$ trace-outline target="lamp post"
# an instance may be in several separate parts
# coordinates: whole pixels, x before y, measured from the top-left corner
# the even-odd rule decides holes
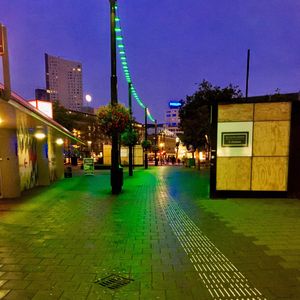
[[[147,143],[148,138],[147,129],[147,107],[145,107],[145,142]],[[145,149],[145,153],[144,157],[145,163],[145,169],[148,169],[148,155],[147,153],[148,149],[147,147],[149,146],[146,146]]]
[[[178,154],[179,150],[180,140],[177,136],[176,139],[176,162],[178,165]]]
[[[158,166],[157,151],[157,120],[155,120],[155,148],[154,146],[155,152],[154,150],[155,156],[154,154],[155,158],[155,166]]]
[[[249,76],[250,60],[250,49],[248,49],[247,54],[247,65],[246,80],[246,92],[245,95],[247,100],[248,98],[248,92]]]
[[[115,107],[118,103],[117,86],[117,81],[116,58],[116,36],[115,27],[116,7],[117,0],[110,0],[110,20],[111,42],[111,105]],[[111,164],[111,180],[112,194],[118,194],[122,191],[123,179],[123,173],[122,168],[119,167],[119,159],[120,155],[119,150],[119,134],[117,130],[113,129],[112,136]]]
[[[132,134],[132,94],[131,90],[132,84],[130,81],[128,84],[128,98],[129,106],[130,120],[130,124],[129,128],[130,138]],[[133,146],[130,142],[129,147],[129,176],[132,176],[133,174]]]
[[[160,154],[161,166],[163,163],[163,152],[164,146],[165,144],[161,142],[159,145],[161,150],[160,149]]]

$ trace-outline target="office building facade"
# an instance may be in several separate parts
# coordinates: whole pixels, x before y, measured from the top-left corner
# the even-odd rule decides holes
[[[59,57],[52,56],[45,53],[46,84],[46,89],[49,96],[49,101],[57,101],[63,106],[68,109],[77,111],[81,111],[83,106],[82,74],[82,64],[78,62],[66,60]]]
[[[179,110],[182,105],[182,101],[169,101],[169,108],[165,113],[165,128],[175,134],[179,133],[183,133],[182,132],[179,128],[180,121],[179,114]]]

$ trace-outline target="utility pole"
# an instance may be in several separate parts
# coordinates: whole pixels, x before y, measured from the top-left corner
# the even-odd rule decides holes
[[[148,139],[147,128],[147,107],[145,107],[145,141],[146,143]],[[145,163],[145,169],[148,169],[148,148],[146,145],[145,149],[145,153],[144,157]]]
[[[129,135],[131,139],[132,133],[132,94],[131,90],[132,84],[130,81],[128,84],[128,96],[129,108],[130,118]],[[130,142],[129,147],[129,176],[133,176],[133,146]]]
[[[117,79],[116,56],[116,35],[115,28],[116,6],[117,0],[110,0],[110,20],[111,42],[111,105],[115,107],[118,103],[117,86]],[[120,155],[119,150],[119,134],[117,130],[113,129],[112,136],[111,164],[111,180],[112,194],[118,194],[122,191],[123,179],[123,169],[119,167],[119,159]]]
[[[3,74],[4,85],[4,89],[3,98],[8,101],[10,99],[11,93],[10,75],[9,62],[8,46],[7,35],[6,27],[0,23],[0,56],[2,56]]]
[[[157,151],[157,142],[158,144],[157,137],[157,120],[155,120],[155,148],[154,146],[155,152],[154,150],[155,156],[155,166],[158,166]]]
[[[248,49],[247,54],[247,66],[246,81],[246,99],[248,99],[248,90],[249,76],[250,60],[250,49]]]

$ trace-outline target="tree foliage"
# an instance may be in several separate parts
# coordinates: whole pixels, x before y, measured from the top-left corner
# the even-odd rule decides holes
[[[114,105],[108,104],[110,105],[100,107],[97,112],[98,118],[98,123],[101,130],[104,134],[111,137],[114,130],[121,134],[122,133],[123,133],[130,123],[130,114],[128,109],[124,106],[120,104]]]
[[[126,129],[121,135],[121,141],[124,146],[133,146],[137,143],[138,139],[138,133],[133,129],[126,128]]]
[[[54,101],[53,104],[53,119],[67,129],[71,131],[74,127],[74,122],[73,115],[68,113],[68,110],[62,106],[60,105],[58,101]]]
[[[143,140],[141,144],[144,149],[148,150],[151,146],[152,144],[150,140]]]
[[[193,150],[204,148],[209,139],[210,119],[210,107],[213,102],[224,101],[242,97],[242,93],[238,87],[231,84],[224,88],[217,86],[213,86],[210,82],[203,80],[199,85],[198,89],[192,96],[187,96],[185,101],[179,112],[180,122],[180,127],[184,134],[180,137],[184,144],[188,147],[192,146]]]

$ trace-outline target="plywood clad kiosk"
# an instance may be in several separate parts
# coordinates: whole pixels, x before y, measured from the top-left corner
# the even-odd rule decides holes
[[[262,97],[252,97],[247,99],[234,99],[235,102],[214,103],[212,112],[212,161],[210,194],[212,198],[225,197],[290,197],[299,195],[300,179],[297,184],[300,162],[299,153],[300,135],[300,124],[299,94],[287,94]]]

